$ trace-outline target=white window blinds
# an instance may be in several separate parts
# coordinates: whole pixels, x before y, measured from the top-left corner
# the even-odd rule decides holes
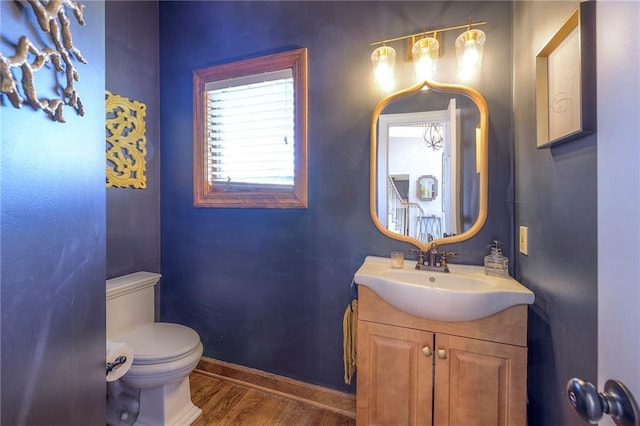
[[[211,185],[224,185],[228,190],[237,184],[266,185],[272,187],[292,187],[294,183],[294,83],[291,69],[209,83],[205,87],[206,95],[207,175]]]

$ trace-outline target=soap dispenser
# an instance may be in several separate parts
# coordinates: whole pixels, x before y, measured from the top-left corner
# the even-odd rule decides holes
[[[485,275],[501,277],[508,277],[508,258],[503,255],[502,251],[498,246],[502,243],[496,240],[487,247],[490,248],[490,254],[484,257],[484,269]]]

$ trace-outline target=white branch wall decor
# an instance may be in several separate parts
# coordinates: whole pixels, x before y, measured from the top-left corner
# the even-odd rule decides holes
[[[75,82],[79,80],[79,74],[73,60],[86,64],[87,62],[79,50],[73,43],[69,19],[66,14],[67,8],[71,10],[77,22],[81,25],[85,25],[83,14],[84,5],[72,0],[27,0],[28,4],[32,7],[40,27],[44,32],[48,33],[54,48],[46,47],[39,48],[26,36],[21,36],[16,45],[14,55],[6,56],[0,52],[0,93],[5,94],[15,108],[21,108],[25,100],[35,109],[43,109],[54,121],[65,122],[62,109],[66,105],[72,107],[80,116],[84,116],[84,108],[80,97],[74,86]],[[52,69],[54,73],[61,73],[65,76],[66,84],[57,95],[49,98],[38,97],[34,80],[34,73],[43,69]],[[22,77],[19,84],[16,74],[17,69],[21,70]],[[47,67],[50,63],[53,67]]]

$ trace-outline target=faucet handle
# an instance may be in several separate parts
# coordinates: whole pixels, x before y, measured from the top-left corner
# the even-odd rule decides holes
[[[423,256],[425,252],[424,253],[421,249],[417,249],[411,248],[411,249],[407,250],[412,253],[416,253],[418,257]]]
[[[445,266],[444,267],[448,266],[448,256],[456,256],[459,254],[455,252],[446,252],[446,251],[440,253],[440,258],[441,266]]]
[[[419,249],[409,249],[410,252],[417,253],[417,265],[424,265],[425,263],[425,252]]]

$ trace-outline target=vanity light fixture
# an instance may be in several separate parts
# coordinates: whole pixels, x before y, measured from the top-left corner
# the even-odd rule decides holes
[[[440,51],[441,33],[453,30],[467,29],[458,38],[455,43],[461,79],[465,81],[473,77],[481,67],[483,49],[486,39],[485,33],[473,27],[487,24],[487,21],[475,22],[470,20],[468,24],[446,27],[373,42],[369,46],[380,46],[375,49],[371,56],[374,68],[374,81],[385,91],[390,91],[393,86],[393,75],[396,52],[388,43],[407,39],[407,62],[414,62],[417,82],[433,79],[438,59],[441,55]]]
[[[374,77],[375,81],[384,91],[389,92],[393,89],[394,82],[393,77],[395,64],[396,52],[392,47],[384,45],[375,49],[371,56],[374,67]]]
[[[434,37],[424,37],[415,42],[412,47],[412,55],[413,57],[417,81],[431,80],[435,73],[437,62],[439,55],[439,41]]]
[[[469,81],[481,67],[483,50],[486,39],[485,33],[477,29],[471,29],[469,25],[469,29],[457,38],[455,44],[460,76],[463,81]]]

